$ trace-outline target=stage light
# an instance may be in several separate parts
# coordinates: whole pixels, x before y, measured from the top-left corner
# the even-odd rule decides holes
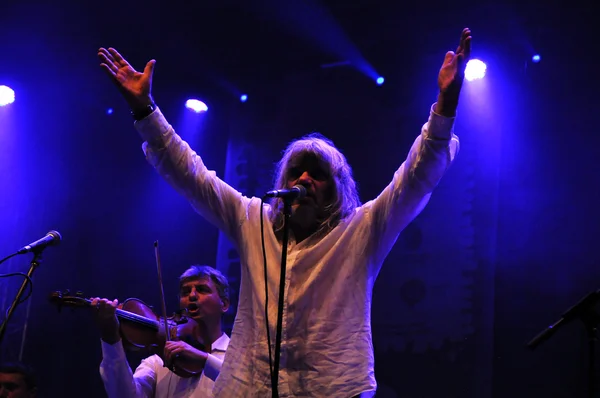
[[[248,98],[249,97],[245,94],[244,94],[240,96],[240,101],[242,102],[246,102]]]
[[[465,80],[470,81],[481,79],[485,76],[486,70],[486,64],[481,61],[477,59],[473,59],[468,62],[465,69]]]
[[[537,63],[541,61],[541,56],[538,54],[537,54],[532,57],[532,61],[535,63]]]
[[[0,86],[0,106],[4,106],[13,103],[15,100],[15,94],[13,90],[7,86],[1,85]]]
[[[376,80],[376,82],[378,85],[382,85],[383,84],[385,79],[383,78],[385,77],[380,77],[382,76],[378,77]]]
[[[207,111],[208,109],[207,105],[203,102],[199,100],[195,99],[190,99],[186,101],[186,107],[192,111],[198,113]]]
[[[109,116],[110,115],[113,113],[113,108],[108,108],[106,112]]]

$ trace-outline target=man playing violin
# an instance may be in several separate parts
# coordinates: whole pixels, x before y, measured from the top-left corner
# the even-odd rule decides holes
[[[225,276],[217,270],[208,266],[194,265],[185,271],[179,278],[180,306],[186,316],[198,322],[197,341],[201,341],[204,347],[208,347],[207,352],[201,350],[184,341],[166,341],[163,356],[166,362],[170,363],[178,358],[182,358],[202,370],[199,376],[189,377],[180,377],[167,368],[159,355],[153,355],[143,360],[133,373],[126,358],[119,330],[120,326],[116,311],[119,304],[117,300],[112,301],[101,298],[92,299],[92,307],[96,313],[97,323],[101,334],[102,352],[103,357],[100,367],[100,373],[109,398],[124,397],[206,397],[210,396],[216,378],[220,371],[230,338],[222,331],[222,315],[229,309],[229,285]]]

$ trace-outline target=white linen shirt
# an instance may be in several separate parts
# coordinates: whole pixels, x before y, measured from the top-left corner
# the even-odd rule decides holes
[[[103,357],[100,367],[100,372],[107,394],[109,398],[201,398],[212,397],[212,390],[214,386],[214,380],[218,377],[230,339],[225,333],[211,345],[211,352],[208,356],[202,375],[188,378],[181,378],[162,365],[164,361],[156,354],[142,360],[133,374],[127,361],[121,340],[112,345],[102,341],[102,351]]]
[[[373,396],[376,389],[370,315],[373,285],[384,260],[401,232],[420,212],[429,200],[430,194],[452,162],[459,149],[459,140],[453,133],[454,119],[435,114],[432,107],[429,118],[411,148],[407,158],[395,173],[391,182],[377,198],[362,205],[319,241],[313,242],[308,239],[296,244],[291,236],[287,256],[280,367],[278,383],[280,397],[334,397]],[[159,174],[190,202],[196,211],[226,234],[239,252],[241,263],[241,277],[238,308],[229,346],[222,369],[212,393],[218,398],[270,397],[271,385],[264,312],[265,288],[260,223],[261,199],[246,197],[219,178],[205,166],[201,158],[175,132],[158,108],[151,115],[134,124],[145,142],[142,147],[150,164],[156,168]],[[268,272],[268,316],[272,345],[275,339],[280,274],[281,246],[274,233],[269,218],[271,207],[264,203],[264,233]]]

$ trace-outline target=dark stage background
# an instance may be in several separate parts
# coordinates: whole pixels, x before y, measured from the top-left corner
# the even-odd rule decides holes
[[[465,84],[455,131],[461,139],[460,154],[421,215],[401,234],[376,283],[372,314],[379,397],[428,398],[585,397],[587,340],[581,323],[571,322],[533,353],[525,348],[525,343],[600,283],[598,168],[600,164],[598,58],[591,3],[512,3],[343,1],[261,2],[127,2],[112,3],[4,1],[0,7],[0,82],[15,89],[16,102],[0,110],[0,255],[5,255],[57,228],[64,237],[60,246],[46,250],[43,264],[35,272],[32,298],[19,306],[0,348],[1,360],[21,359],[37,369],[42,397],[105,397],[99,374],[100,340],[89,312],[82,309],[57,311],[46,299],[53,290],[82,290],[85,296],[138,297],[158,307],[159,292],[152,242],[160,241],[168,310],[177,309],[177,276],[192,263],[206,263],[224,270],[237,289],[240,265],[228,242],[164,182],[145,161],[125,103],[98,66],[96,51],[101,46],[115,46],[138,70],[155,58],[154,97],[171,123],[217,174],[249,196],[270,188],[272,166],[289,140],[315,130],[333,139],[352,163],[363,202],[375,197],[391,179],[427,117],[436,95],[436,76],[445,52],[455,48],[462,27],[469,26],[474,34],[473,56],[488,63],[485,79]],[[7,309],[21,282],[16,277],[0,279],[0,309]],[[21,255],[1,265],[2,273],[26,271],[31,257]],[[203,114],[192,114],[182,106],[188,98],[201,98],[210,108]],[[386,77],[382,87],[373,82],[378,74]],[[542,54],[541,63],[530,62],[534,53]],[[247,103],[238,101],[241,93],[249,95]],[[356,67],[333,64],[350,60]],[[235,311],[225,317],[230,328]]]

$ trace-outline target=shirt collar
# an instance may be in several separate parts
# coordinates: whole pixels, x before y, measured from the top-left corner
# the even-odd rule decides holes
[[[225,352],[227,349],[230,339],[227,335],[226,333],[222,333],[221,337],[214,341],[211,347],[212,351],[221,351]]]

